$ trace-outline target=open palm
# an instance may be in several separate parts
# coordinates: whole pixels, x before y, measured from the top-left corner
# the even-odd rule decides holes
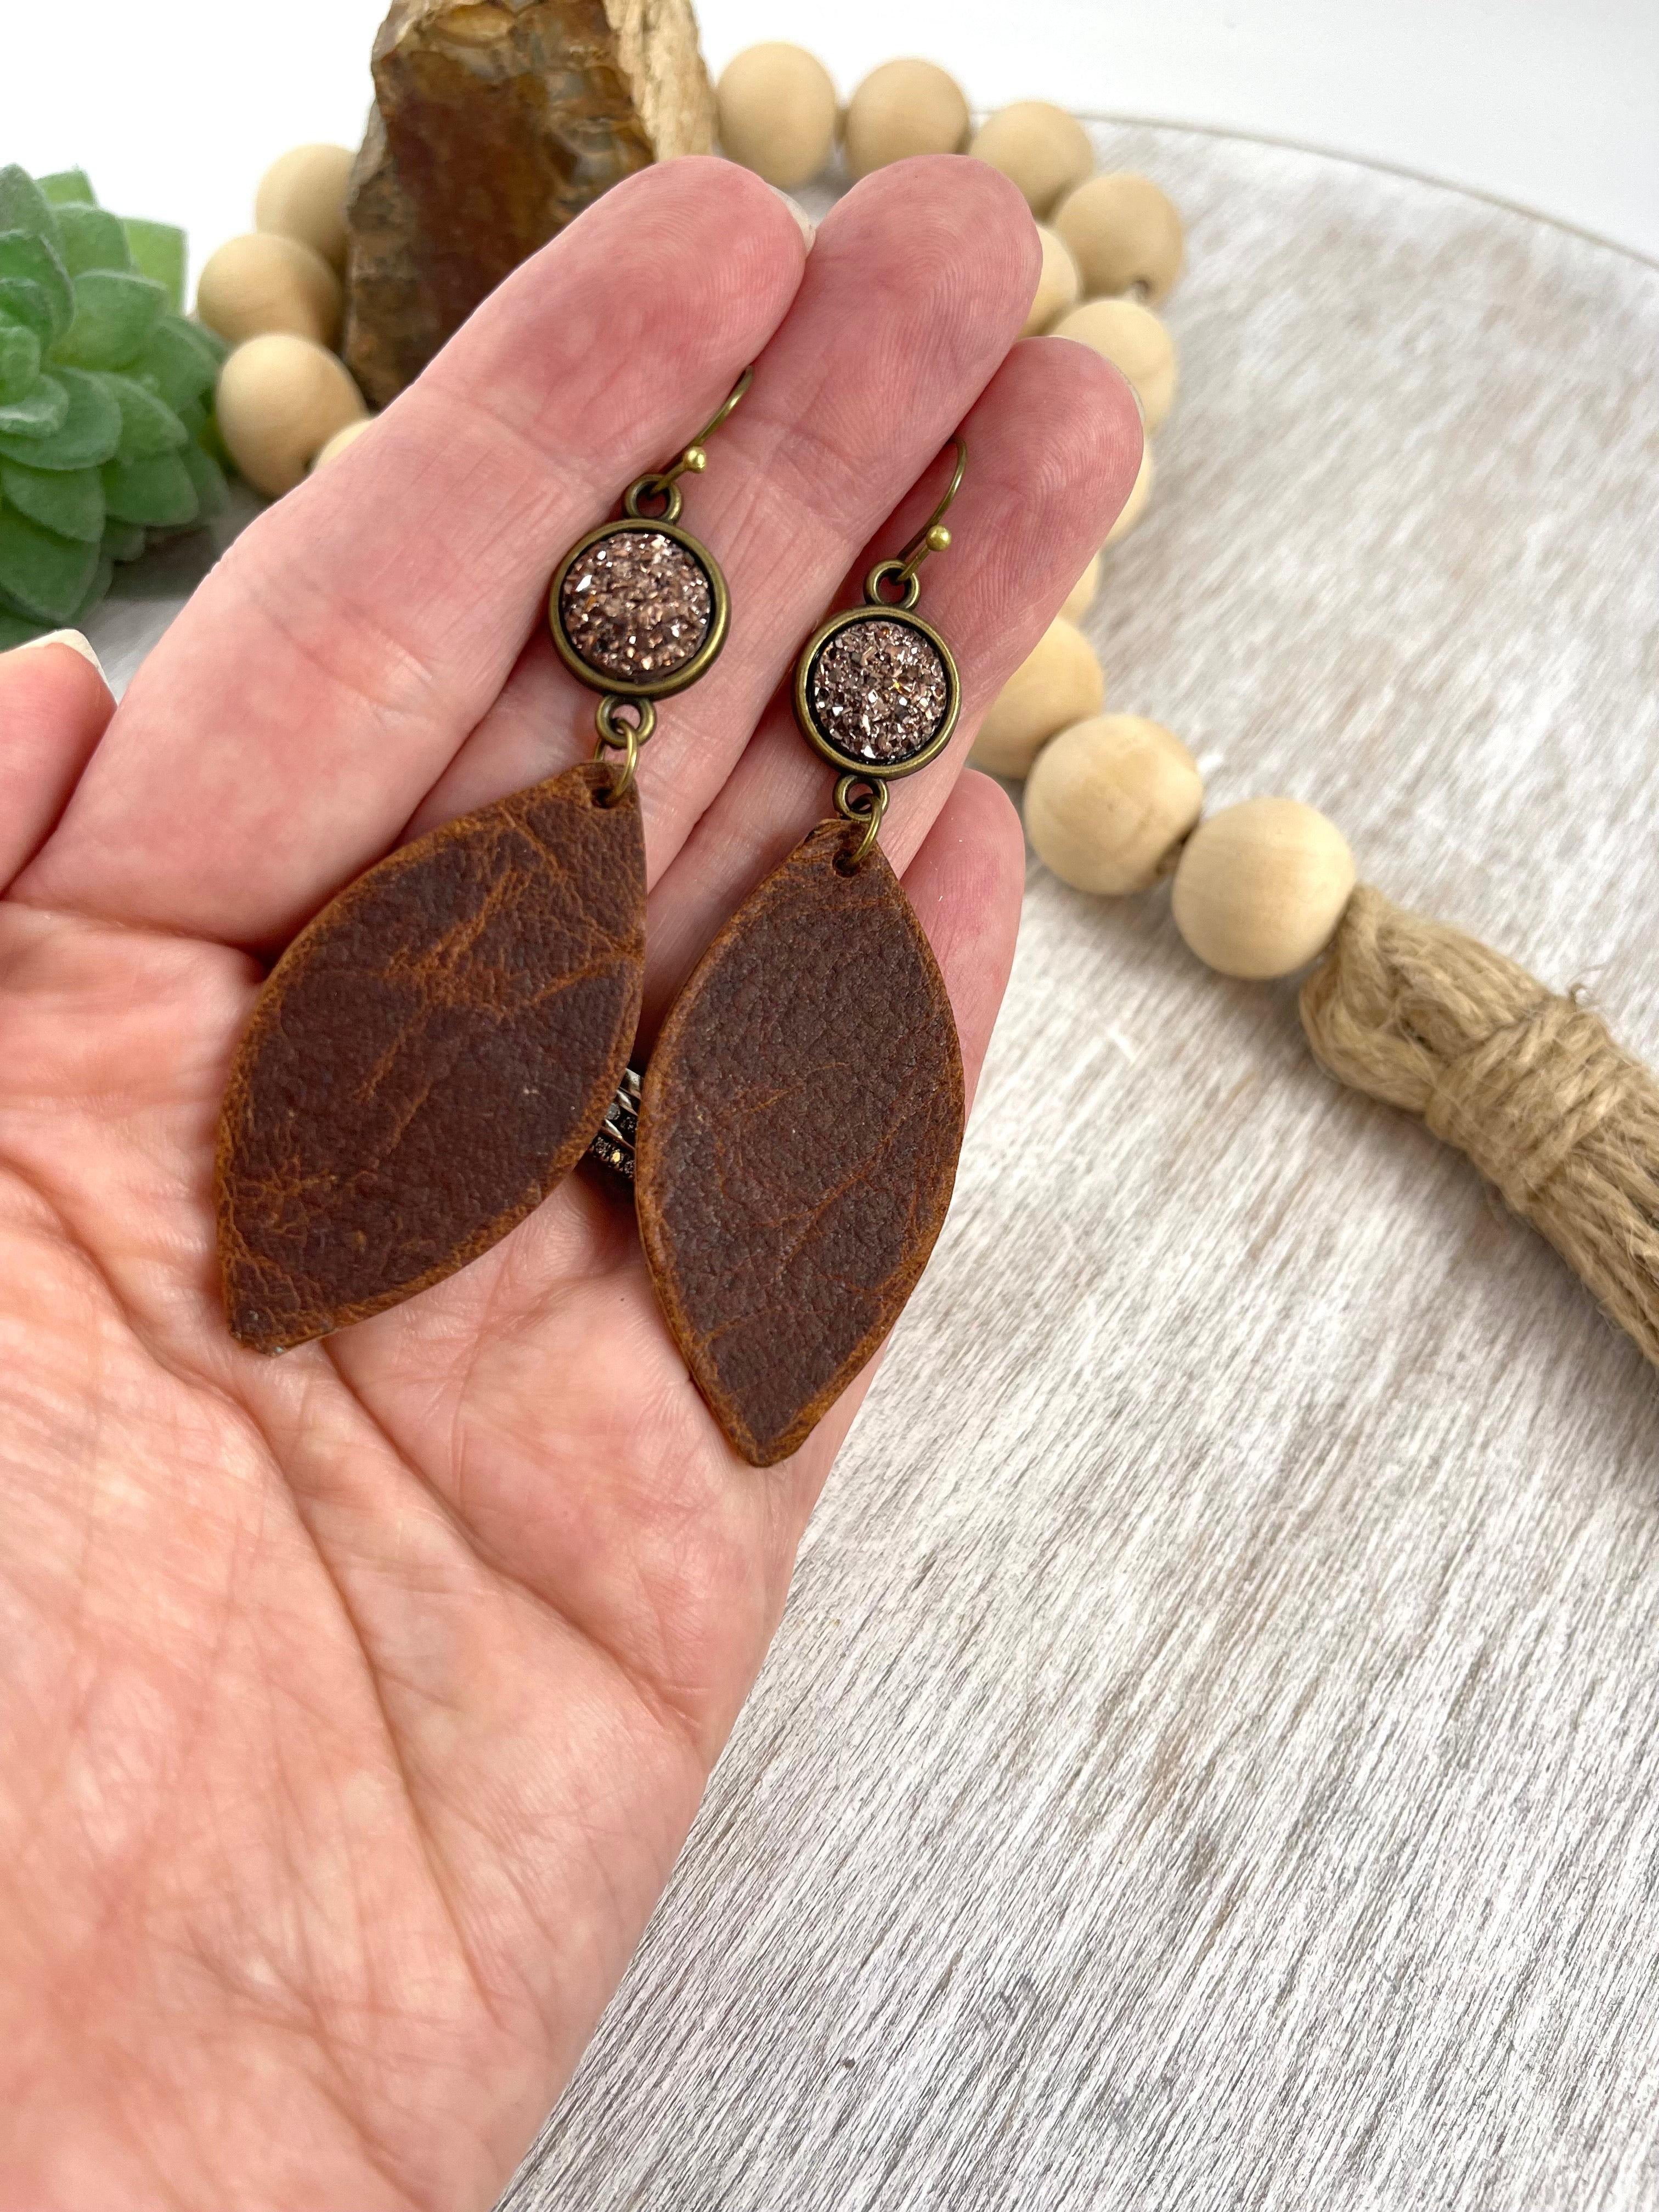
[[[118,712],[90,665],[60,647],[0,660],[0,2202],[46,2208],[487,2206],[576,2060],[659,1893],[781,1608],[797,1540],[860,1394],[853,1390],[794,1460],[763,1475],[736,1461],[706,1413],[659,1317],[624,1200],[583,1170],[483,1260],[405,1308],[273,1362],[240,1351],[224,1329],[213,1249],[210,1166],[219,1096],[266,959],[341,885],[404,838],[586,757],[592,704],[557,664],[541,618],[547,577],[564,548],[697,427],[750,359],[759,374],[686,507],[731,579],[732,639],[711,678],[667,708],[641,771],[651,884],[647,1030],[742,895],[827,810],[828,777],[790,729],[780,686],[802,636],[927,510],[941,444],[964,418],[972,465],[927,603],[963,667],[961,746],[1106,530],[1136,471],[1140,433],[1127,389],[1091,353],[1060,340],[1016,346],[1038,258],[1024,206],[989,169],[956,159],[882,172],[841,203],[805,258],[793,220],[757,180],[719,162],[677,161],[623,184],[497,294],[427,374],[351,452],[246,532],[154,653]],[[943,964],[972,1079],[1006,976],[1023,873],[1018,827],[996,787],[944,766],[896,788],[884,839]]]

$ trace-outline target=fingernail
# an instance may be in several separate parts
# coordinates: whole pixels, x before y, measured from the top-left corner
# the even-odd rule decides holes
[[[94,668],[107,685],[108,680],[98,655],[87,637],[80,631],[71,629],[63,629],[27,641],[15,650],[28,650],[54,645],[64,646],[78,654]]]
[[[779,187],[774,186],[775,194],[785,205],[794,218],[801,233],[805,251],[810,253],[812,249],[816,234],[816,225],[802,206],[788,193]]]

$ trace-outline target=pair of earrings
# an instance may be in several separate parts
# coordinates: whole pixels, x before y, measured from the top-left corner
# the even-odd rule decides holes
[[[931,522],[866,578],[863,605],[830,616],[799,656],[793,695],[801,732],[837,774],[834,811],[750,894],[706,951],[665,1024],[641,1081],[627,1066],[641,1012],[645,951],[646,860],[635,771],[661,700],[693,684],[718,658],[729,629],[729,593],[715,556],[681,526],[680,477],[705,466],[704,446],[748,390],[750,372],[676,462],[630,486],[620,516],[586,533],[556,569],[549,617],[560,657],[599,697],[595,758],[411,842],[350,884],[289,946],[268,978],[237,1053],[222,1111],[217,1172],[220,1249],[228,1325],[243,1345],[278,1352],[402,1303],[476,1259],[529,1214],[591,1148],[632,1172],[642,1246],[671,1331],[724,1434],[751,1465],[769,1465],[795,1451],[889,1334],[927,1261],[951,1198],[963,1121],[963,1073],[949,1000],[926,937],[878,842],[891,780],[922,768],[947,745],[960,710],[959,674],[945,641],[916,613],[921,562],[951,542],[941,520],[962,483],[965,448]]]

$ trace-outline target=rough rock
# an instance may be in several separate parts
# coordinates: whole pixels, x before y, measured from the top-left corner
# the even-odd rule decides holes
[[[612,184],[652,161],[712,149],[715,112],[690,0],[397,0],[376,38],[372,64],[377,99],[351,181],[345,358],[374,406],[388,404],[499,283]]]

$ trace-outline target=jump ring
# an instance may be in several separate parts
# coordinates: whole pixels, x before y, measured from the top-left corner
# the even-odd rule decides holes
[[[596,710],[597,744],[594,760],[601,760],[607,750],[619,750],[625,755],[622,767],[612,784],[606,805],[614,805],[625,796],[635,781],[640,749],[653,732],[656,721],[655,706],[650,700],[625,701],[611,694],[601,697]],[[625,705],[632,707],[638,716],[637,722],[618,720],[618,709]]]
[[[677,524],[683,509],[683,495],[678,483],[660,472],[652,472],[638,479],[624,494],[623,505],[625,513],[630,519]],[[661,514],[642,514],[640,502],[643,500],[655,500],[660,498],[664,503]]]
[[[834,801],[840,817],[853,826],[861,825],[863,833],[854,849],[841,857],[846,872],[854,872],[864,863],[878,838],[890,796],[886,782],[848,773],[837,781]],[[854,787],[863,787],[865,803],[860,805],[854,799]]]
[[[889,558],[876,564],[869,573],[865,584],[865,596],[867,605],[903,611],[913,609],[919,599],[921,588],[920,577],[914,569],[906,572],[904,562],[896,558]],[[888,599],[881,588],[890,578],[902,580],[901,595],[896,599]]]

